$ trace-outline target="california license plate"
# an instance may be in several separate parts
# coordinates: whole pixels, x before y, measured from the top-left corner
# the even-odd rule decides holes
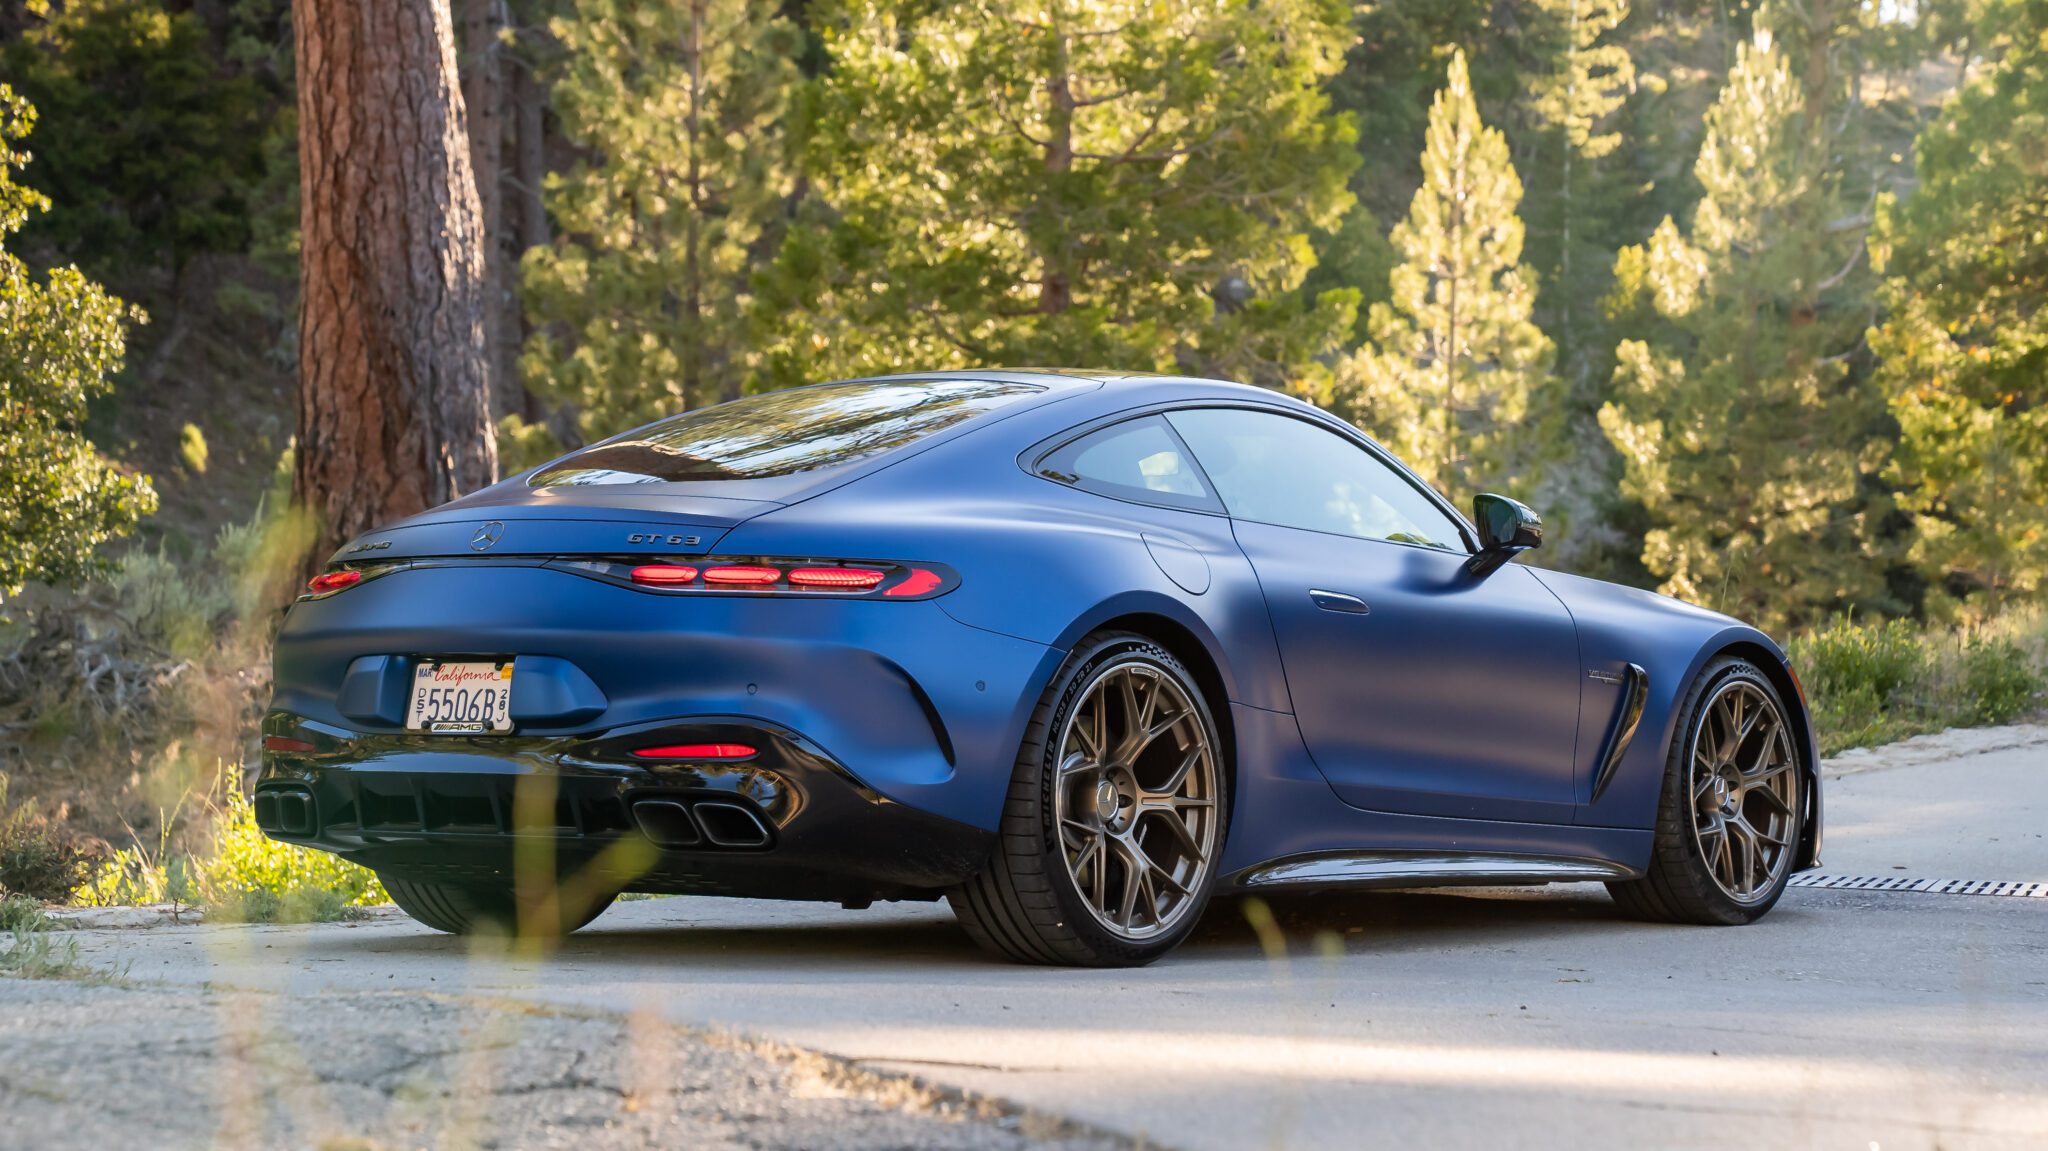
[[[513,730],[508,708],[515,663],[508,661],[449,661],[421,660],[416,666],[405,726],[409,730],[445,734],[480,734]]]

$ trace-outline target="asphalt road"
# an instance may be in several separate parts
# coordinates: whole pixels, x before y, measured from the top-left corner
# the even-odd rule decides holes
[[[145,980],[269,989],[262,1009],[316,1018],[352,993],[409,988],[585,1008],[761,1036],[1185,1149],[1395,1146],[1574,1147],[2048,1147],[2048,899],[1795,889],[1763,923],[1744,929],[1657,928],[1620,919],[1596,885],[1510,891],[1370,894],[1279,904],[1276,922],[1241,903],[1218,904],[1190,945],[1148,970],[1103,972],[1035,969],[991,963],[973,949],[942,907],[880,905],[865,912],[701,898],[622,903],[546,960],[483,954],[399,919],[298,928],[179,927],[79,933],[85,955]],[[2048,731],[2036,742],[1970,755],[1906,754],[1841,762],[1856,771],[1828,783],[1827,873],[2048,882]],[[317,1029],[304,1030],[307,1060],[321,1059]]]

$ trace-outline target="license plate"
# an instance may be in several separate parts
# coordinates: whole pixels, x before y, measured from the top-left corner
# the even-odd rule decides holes
[[[512,731],[508,707],[514,667],[513,661],[444,661],[422,660],[416,667],[406,720],[407,730],[449,734],[478,734]]]

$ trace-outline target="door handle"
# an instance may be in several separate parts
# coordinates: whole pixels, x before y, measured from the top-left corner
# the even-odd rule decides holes
[[[1324,610],[1352,614],[1369,614],[1370,606],[1357,597],[1346,594],[1317,589],[1311,589],[1308,596],[1316,606]]]

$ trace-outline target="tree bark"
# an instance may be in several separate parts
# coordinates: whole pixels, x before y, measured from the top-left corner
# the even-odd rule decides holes
[[[520,410],[520,389],[508,355],[503,323],[505,299],[511,292],[502,192],[504,117],[503,49],[499,35],[506,22],[504,0],[462,0],[462,82],[472,168],[475,176],[481,214],[487,303],[484,313],[487,368],[495,416]]]
[[[294,0],[301,167],[300,381],[295,492],[320,518],[316,563],[354,535],[492,483],[497,469],[485,364],[483,235],[455,61],[452,20],[446,0]]]
[[[510,186],[516,210],[518,251],[523,254],[526,250],[551,243],[551,232],[543,194],[547,170],[546,89],[535,73],[536,64],[523,55],[512,62],[511,75],[515,133]],[[530,331],[521,296],[517,267],[507,271],[511,286],[506,306],[505,333],[507,342],[513,347],[513,364]],[[539,398],[521,383],[519,388],[523,414],[529,423],[541,422],[549,416]],[[565,427],[550,422],[564,446],[575,447],[578,442]]]

